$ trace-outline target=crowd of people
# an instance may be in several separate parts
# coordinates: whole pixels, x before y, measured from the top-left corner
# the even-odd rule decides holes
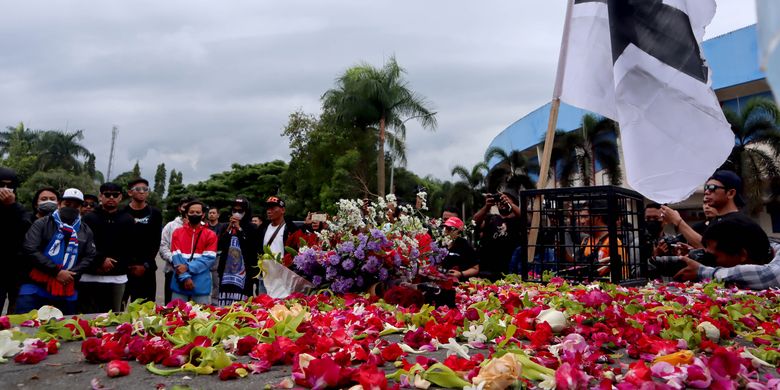
[[[17,177],[11,169],[0,168],[0,232],[5,268],[0,285],[0,308],[8,301],[8,313],[24,313],[45,305],[55,306],[66,314],[122,311],[133,299],[155,300],[157,293],[157,255],[164,261],[164,302],[179,299],[225,306],[265,292],[264,280],[258,278],[258,256],[268,251],[290,267],[294,261],[284,248],[316,244],[318,231],[327,228],[327,215],[310,212],[301,226],[287,217],[285,200],[273,195],[264,202],[265,220],[255,213],[246,197],[236,196],[226,216],[196,199],[184,198],[178,205],[179,216],[165,225],[160,211],[148,204],[149,181],[137,177],[125,187],[110,182],[100,185],[98,195],[86,195],[73,187],[60,194],[55,188],[41,188],[33,197],[34,212],[25,211],[16,197]],[[689,281],[716,279],[755,289],[780,287],[780,245],[771,244],[764,230],[740,211],[742,182],[733,172],[717,171],[704,185],[703,209],[708,218],[704,223],[688,225],[677,211],[665,205],[649,204],[644,211],[647,245],[651,247],[649,278],[665,274],[671,267],[675,279]],[[471,234],[455,208],[445,207],[439,228],[449,237],[449,253],[440,267],[451,278],[462,281],[475,276],[495,280],[509,273],[524,272],[519,265],[521,234],[527,234],[517,196],[508,192],[486,195],[484,206],[473,215],[475,231]],[[584,260],[596,263],[599,277],[609,273],[609,258],[628,256],[619,236],[615,238],[620,252],[611,254],[605,219],[596,209],[608,212],[605,205],[595,202],[577,210],[576,225],[589,227],[589,234],[574,239],[582,241],[577,252],[562,256],[569,261]]]

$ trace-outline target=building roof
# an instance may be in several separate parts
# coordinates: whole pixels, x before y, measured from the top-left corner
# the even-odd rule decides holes
[[[703,41],[703,51],[712,71],[712,87],[716,90],[763,79],[767,76],[759,68],[759,52],[757,40],[757,29],[755,24]],[[506,128],[493,139],[489,147],[499,147],[507,151],[516,150],[524,150],[541,142],[546,131],[551,107],[551,103],[547,103],[521,118]],[[561,102],[557,124],[557,128],[569,131],[579,128],[582,116],[589,112]],[[489,162],[491,167],[495,164],[498,160]]]

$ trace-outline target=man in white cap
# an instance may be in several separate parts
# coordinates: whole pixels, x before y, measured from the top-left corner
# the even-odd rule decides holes
[[[23,252],[25,259],[22,284],[17,301],[16,313],[25,313],[45,305],[50,305],[58,308],[65,314],[75,314],[77,295],[74,281],[92,266],[96,253],[92,232],[89,227],[81,223],[80,211],[84,198],[80,190],[71,187],[62,194],[56,212],[35,221],[27,233],[23,247]]]

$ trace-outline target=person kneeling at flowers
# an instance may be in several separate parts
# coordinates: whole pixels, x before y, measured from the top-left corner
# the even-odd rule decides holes
[[[475,276],[479,273],[479,265],[475,249],[472,246],[462,235],[465,225],[463,221],[457,217],[450,217],[444,223],[443,230],[449,236],[451,240],[448,247],[449,251],[442,264],[443,268],[447,271],[447,275],[460,280],[464,280],[470,277]]]
[[[674,276],[676,280],[685,281],[696,281],[712,279],[728,283],[732,283],[741,288],[757,290],[780,287],[780,243],[770,243],[762,229],[746,216],[740,214],[736,216],[713,223],[702,236],[702,242],[705,252],[700,261],[707,263],[715,263],[716,267],[705,266],[687,256],[680,257],[686,266]]]
[[[209,304],[212,285],[210,270],[215,261],[217,246],[217,238],[215,233],[202,223],[204,204],[198,201],[194,201],[187,204],[184,209],[187,221],[183,226],[174,231],[171,241],[172,264],[176,275],[171,281],[172,299],[190,300],[202,304]]]

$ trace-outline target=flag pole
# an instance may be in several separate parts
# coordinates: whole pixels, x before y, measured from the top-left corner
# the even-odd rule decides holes
[[[547,129],[542,156],[541,155],[539,182],[537,184],[537,188],[542,189],[546,188],[549,174],[551,156],[560,105],[560,98],[565,70],[570,23],[573,3],[574,0],[568,0],[567,5],[560,49],[557,69]],[[533,262],[535,253],[541,219],[540,209],[541,205],[541,196],[536,196],[533,201],[531,229],[529,232],[528,249],[528,263]]]

